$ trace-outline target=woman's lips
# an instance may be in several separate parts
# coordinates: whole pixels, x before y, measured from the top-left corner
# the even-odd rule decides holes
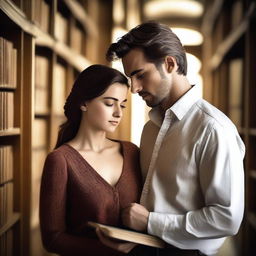
[[[108,121],[113,125],[118,125],[119,122],[117,121]]]

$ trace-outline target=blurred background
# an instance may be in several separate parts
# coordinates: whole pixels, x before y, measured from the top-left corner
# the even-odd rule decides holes
[[[66,98],[78,73],[91,64],[97,63],[110,65],[122,71],[121,62],[107,63],[104,56],[109,45],[135,26],[147,20],[155,20],[169,25],[178,36],[186,49],[188,60],[188,78],[191,84],[199,84],[202,96],[229,116],[237,127],[247,149],[245,160],[246,204],[244,219],[239,234],[227,240],[218,255],[225,256],[256,255],[256,119],[256,48],[256,8],[254,0],[97,0],[0,0],[0,180],[0,255],[14,255],[35,256],[50,255],[42,248],[38,218],[40,181],[43,165],[46,156],[53,148],[56,142],[58,127],[64,120],[63,107]],[[147,119],[148,108],[138,96],[129,94],[129,102],[122,122],[117,131],[109,137],[127,140],[139,145],[141,130]]]

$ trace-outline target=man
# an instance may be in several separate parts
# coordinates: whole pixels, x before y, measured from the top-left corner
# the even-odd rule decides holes
[[[113,60],[121,57],[125,73],[131,80],[131,89],[133,93],[138,93],[152,109],[149,114],[150,120],[145,124],[141,139],[141,166],[144,179],[144,185],[141,197],[141,204],[133,204],[122,212],[124,224],[133,229],[140,231],[145,231],[162,239],[169,245],[166,249],[158,250],[139,246],[134,249],[134,255],[215,255],[227,236],[235,235],[238,231],[243,217],[244,205],[244,184],[243,159],[245,152],[244,145],[234,125],[223,113],[207,102],[199,97],[197,85],[191,86],[186,77],[187,65],[185,51],[176,35],[165,25],[153,22],[147,22],[134,28],[109,47],[107,54],[107,60]]]

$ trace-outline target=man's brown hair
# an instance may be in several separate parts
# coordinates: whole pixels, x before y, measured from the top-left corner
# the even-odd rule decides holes
[[[178,37],[172,31],[169,27],[163,24],[156,22],[146,22],[139,25],[132,29],[118,40],[116,43],[112,43],[109,48],[107,52],[106,57],[108,61],[112,61],[116,59],[123,58],[131,49],[136,48],[141,48],[143,51],[145,56],[148,61],[153,63],[157,66],[163,62],[166,56],[171,56],[175,58],[178,66],[177,72],[180,74],[187,75],[187,62],[185,50],[180,41]]]

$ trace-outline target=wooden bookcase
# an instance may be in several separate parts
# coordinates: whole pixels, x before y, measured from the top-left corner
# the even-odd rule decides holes
[[[0,255],[26,256],[33,255],[48,255],[42,247],[38,220],[40,180],[44,161],[47,153],[54,148],[59,124],[64,121],[63,110],[65,99],[70,90],[76,76],[91,63],[99,63],[106,64],[105,56],[98,51],[105,53],[107,47],[111,41],[112,5],[100,0],[95,1],[81,0],[37,0],[33,1],[19,0],[0,0],[0,22],[1,26],[0,37],[1,68],[0,73],[0,170],[0,208],[1,212],[0,225]],[[5,84],[2,70],[6,65],[6,59],[3,65],[2,41],[7,41],[13,51],[13,57],[15,65],[10,66],[11,81]],[[3,121],[8,116],[9,120],[8,127],[1,127]],[[10,93],[13,96],[2,96]]]
[[[256,232],[256,164],[255,156],[256,152],[256,105],[255,101],[256,95],[256,61],[256,52],[255,48],[256,42],[256,5],[255,1],[245,0],[228,1],[218,0],[208,2],[202,25],[202,30],[204,35],[203,54],[203,73],[205,98],[214,104],[230,117],[237,127],[246,147],[246,154],[244,162],[245,172],[245,210],[243,223],[238,235],[234,237],[236,249],[239,255],[256,255],[256,246],[255,242]]]

